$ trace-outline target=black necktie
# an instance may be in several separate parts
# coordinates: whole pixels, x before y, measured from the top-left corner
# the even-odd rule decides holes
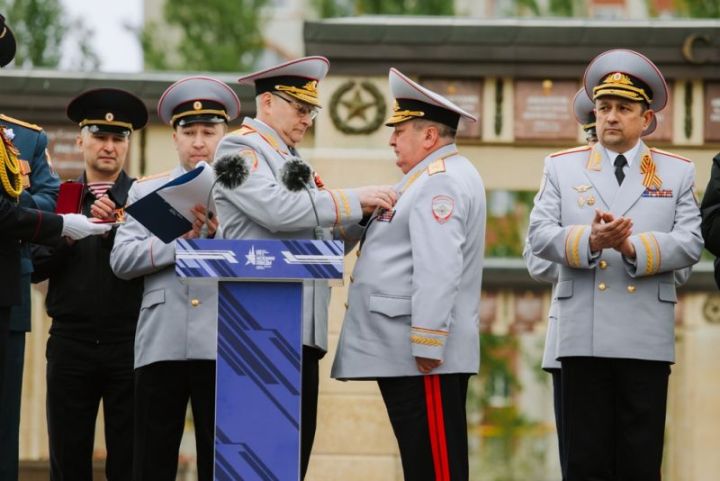
[[[623,166],[627,165],[627,161],[623,154],[617,156],[614,162],[615,170],[615,175],[619,185],[621,185],[624,179],[625,175],[623,171]]]
[[[291,155],[298,158],[300,157],[298,152],[294,147],[290,146],[288,148]]]

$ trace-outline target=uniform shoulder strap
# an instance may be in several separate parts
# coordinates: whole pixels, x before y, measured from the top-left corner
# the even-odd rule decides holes
[[[0,120],[30,129],[38,132],[42,131],[42,127],[36,124],[31,123],[10,117],[4,114],[0,114]]]
[[[232,135],[243,136],[251,133],[255,133],[256,131],[255,129],[247,125],[242,125],[240,128],[233,131],[229,134]]]
[[[651,149],[650,147],[651,152],[660,154],[680,160],[688,163],[692,163],[692,160],[682,156],[652,147]]]
[[[580,146],[564,150],[550,154],[550,157],[557,157],[568,154],[580,152],[585,151],[587,151],[591,149],[591,147],[587,145],[583,145],[585,146]]]
[[[446,172],[445,159],[441,158],[430,163],[427,168],[428,175],[431,176],[436,174]]]

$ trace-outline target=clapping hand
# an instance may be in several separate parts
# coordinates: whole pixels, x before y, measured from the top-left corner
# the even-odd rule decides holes
[[[591,225],[591,232],[589,241],[591,252],[596,253],[607,248],[614,248],[618,250],[623,246],[627,250],[627,244],[630,244],[628,239],[632,232],[633,225],[631,218],[621,217],[616,218],[610,213],[596,209],[594,218]]]

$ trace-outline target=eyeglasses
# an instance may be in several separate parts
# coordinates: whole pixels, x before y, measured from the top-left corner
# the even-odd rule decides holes
[[[297,113],[302,117],[307,116],[312,120],[316,118],[319,112],[318,108],[307,105],[302,104],[298,102],[291,100],[279,94],[272,92],[272,96],[273,95],[283,100],[292,106]]]

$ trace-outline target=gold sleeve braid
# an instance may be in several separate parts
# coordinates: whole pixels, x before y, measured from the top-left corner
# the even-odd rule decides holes
[[[646,257],[645,270],[647,274],[654,274],[658,272],[660,267],[661,258],[659,245],[655,236],[651,233],[642,233],[638,236],[646,252]]]
[[[565,257],[567,262],[571,267],[578,268],[581,266],[581,262],[579,252],[579,247],[580,241],[584,233],[588,226],[586,225],[572,225],[570,228],[566,236],[565,243]]]
[[[438,339],[421,336],[416,335],[412,335],[410,338],[411,342],[415,344],[419,344],[434,347],[440,347],[444,344],[442,340]]]
[[[428,337],[428,335],[436,335],[446,337],[448,336],[448,331],[431,329],[412,326],[411,329],[412,332],[410,337],[411,343],[435,347],[442,347],[445,340],[433,337]]]

